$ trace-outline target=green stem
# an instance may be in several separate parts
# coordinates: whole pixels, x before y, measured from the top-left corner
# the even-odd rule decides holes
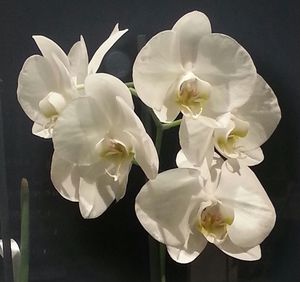
[[[126,82],[125,85],[129,88],[134,88],[134,83],[132,82]]]
[[[138,95],[135,89],[130,87],[128,87],[128,88],[133,96],[139,97],[138,96]]]
[[[176,127],[180,125],[182,121],[182,119],[178,119],[180,120],[176,120],[170,123],[166,123],[162,124],[163,131],[164,130],[168,130],[168,129]]]
[[[165,245],[164,245],[160,243],[159,247],[160,259],[160,263],[161,277],[161,281],[159,282],[166,282],[166,249]]]
[[[20,275],[19,274],[20,280],[20,282],[28,282],[29,268],[29,192],[28,183],[27,179],[23,178],[21,181],[21,242],[21,246],[20,250],[21,254]]]

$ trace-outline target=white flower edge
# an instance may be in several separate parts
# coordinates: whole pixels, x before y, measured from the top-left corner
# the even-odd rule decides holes
[[[194,227],[200,207],[206,204],[214,198],[224,205],[234,209],[234,221],[228,226],[226,239],[222,240],[214,240],[214,244],[227,254],[242,260],[256,260],[260,258],[260,250],[258,246],[267,236],[273,228],[275,221],[275,213],[274,208],[263,188],[253,172],[247,167],[243,168],[237,173],[231,173],[223,163],[217,180],[203,179],[197,170],[180,168],[166,171],[158,175],[156,179],[148,182],[144,185],[137,197],[135,206],[137,217],[145,229],[157,240],[167,245],[169,253],[174,260],[183,263],[190,262],[200,254],[204,248],[207,240],[205,236]]]

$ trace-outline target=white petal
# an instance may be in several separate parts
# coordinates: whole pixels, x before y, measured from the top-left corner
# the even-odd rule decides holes
[[[81,36],[79,41],[73,45],[69,52],[68,57],[70,64],[70,71],[72,75],[76,77],[76,83],[79,84],[83,84],[85,79],[87,75],[88,67],[88,55],[85,42],[83,37]]]
[[[60,158],[55,151],[52,158],[51,171],[51,179],[54,186],[61,195],[63,197],[68,200],[76,202],[80,201],[79,200],[79,188],[80,178],[78,166],[74,164],[64,160]]]
[[[263,152],[261,148],[256,148],[258,149],[255,149],[243,152],[242,156],[238,160],[241,166],[252,166],[256,165],[260,163],[264,160],[264,157]]]
[[[270,137],[277,126],[281,118],[281,114],[277,99],[273,91],[268,84],[264,81],[262,77],[258,75],[254,89],[252,94],[246,104],[237,110],[237,115],[241,118],[245,120],[250,123],[248,135],[239,143],[249,149],[253,149],[260,146]]]
[[[119,120],[123,122],[126,129],[125,132],[130,135],[131,139],[130,141],[134,151],[135,155],[134,157],[149,179],[153,179],[157,176],[159,163],[157,152],[154,145],[153,141],[147,133],[142,123],[138,117],[127,105],[123,100],[117,97],[117,102],[120,106],[118,112],[119,116]],[[117,131],[115,134],[118,135]]]
[[[180,168],[193,168],[194,166],[187,158],[182,150],[181,150],[177,153],[176,160],[176,165]]]
[[[128,105],[132,110],[134,107],[131,93],[127,87],[122,81],[115,77],[111,75],[103,73],[90,75],[86,78],[85,83],[85,90],[87,95],[92,97],[97,100],[101,104],[105,103],[105,100],[111,101],[107,96],[117,97],[118,96],[122,98]]]
[[[233,244],[229,238],[228,238],[221,244],[216,246],[218,247],[218,248],[228,255],[238,259],[248,261],[252,261],[259,260],[261,257],[261,250],[259,245],[256,246],[252,248],[242,248],[237,246]]]
[[[131,168],[131,160],[125,161],[122,165],[119,172],[121,176],[116,180],[106,172],[112,167],[116,167],[112,163],[104,159],[103,159],[92,165],[86,166],[82,166],[79,168],[81,177],[83,182],[87,185],[96,185],[100,191],[104,190],[109,188],[117,202],[124,197],[128,180],[128,175]]]
[[[119,40],[120,37],[128,31],[128,29],[123,30],[119,31],[118,24],[114,27],[114,28],[111,34],[107,40],[101,45],[95,53],[90,62],[88,66],[88,74],[91,74],[96,73],[105,55],[109,50],[115,43],[115,42]]]
[[[196,166],[200,166],[202,163],[205,157],[209,160],[211,160],[213,156],[214,150],[213,135],[214,129],[202,124],[201,121],[192,119],[184,118],[180,125],[179,136],[180,144],[184,153],[187,158],[189,162],[193,163]]]
[[[53,41],[46,37],[45,36],[35,35],[33,38],[44,57],[48,59],[51,63],[53,59],[53,54],[58,57],[61,62],[65,65],[65,67],[69,69],[69,67],[70,67],[68,58],[64,51]]]
[[[180,40],[181,54],[183,65],[190,63],[195,61],[197,53],[197,47],[200,36],[211,33],[211,26],[209,20],[206,15],[198,11],[194,11],[186,14],[178,20],[172,29],[175,31]]]
[[[250,56],[244,48],[233,39],[228,36],[221,34],[214,33],[212,34],[202,36],[199,40],[198,47],[197,60],[194,62],[192,70],[200,79],[206,81],[211,84],[212,88],[210,98],[207,102],[206,107],[216,112],[223,113],[227,112],[236,107],[240,106],[245,103],[251,94],[252,88],[256,79],[256,69]]]
[[[114,193],[111,188],[111,183],[112,179],[104,173],[101,175],[97,175],[98,179],[95,177],[94,181],[87,181],[82,177],[80,181],[79,194],[79,205],[81,214],[85,218],[95,218],[101,215],[111,204],[115,198]]]
[[[135,87],[139,96],[144,103],[155,110],[160,111],[166,97],[174,94],[174,101],[177,93],[173,93],[175,84],[184,74],[184,70],[181,64],[180,57],[180,51],[178,41],[176,38],[176,33],[172,31],[163,31],[154,36],[142,49],[139,53],[133,65],[133,79]]]
[[[70,72],[69,70],[55,54],[53,54],[53,62],[55,69],[56,72],[59,77],[59,91],[66,99],[70,100],[74,98],[78,97],[78,92],[74,89]]]
[[[199,254],[203,251],[207,244],[207,241],[204,236],[198,236],[198,234],[191,234],[186,248],[177,248],[169,246],[167,246],[167,248],[168,252],[172,259],[179,263],[183,263],[183,264],[192,262]]]
[[[19,75],[18,82],[18,87],[17,92],[18,100],[21,106],[30,119],[39,123],[43,124],[47,122],[47,118],[40,113],[39,103],[43,98],[47,96],[49,92],[53,91],[58,92],[58,83],[50,65],[45,58],[35,55],[28,58],[25,62]]]
[[[94,99],[90,97],[80,97],[69,104],[59,117],[54,128],[53,135],[53,139],[54,147],[60,157],[74,163],[81,165],[89,165],[99,160],[99,157],[96,152],[95,147],[98,142],[103,138],[110,126],[108,119],[107,121],[106,113],[103,108],[97,106]]]
[[[198,179],[198,174],[197,170],[187,169],[173,169],[159,174],[156,179],[146,183],[141,190],[136,198],[136,203],[135,208],[138,219],[145,229],[157,240],[169,246],[177,247],[181,248],[188,241],[191,231],[198,209],[198,205],[201,189]]]
[[[32,133],[35,135],[46,139],[51,138],[52,138],[52,134],[53,130],[48,128],[46,128],[43,126],[35,122],[34,123],[32,129]]]
[[[233,243],[238,246],[244,248],[251,248],[260,244],[268,235],[271,231],[275,223],[276,214],[273,206],[264,189],[255,175],[248,167],[241,167],[238,171],[233,173],[229,171],[225,162],[222,168],[220,181],[216,196],[225,206],[229,206],[234,209],[234,221],[228,228],[228,235]]]

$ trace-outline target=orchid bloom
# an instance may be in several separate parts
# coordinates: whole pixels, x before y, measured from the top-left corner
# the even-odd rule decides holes
[[[150,181],[143,186],[136,199],[136,214],[143,227],[157,240],[167,246],[168,252],[173,259],[180,263],[188,263],[194,260],[204,249],[208,241],[212,243],[226,254],[242,260],[258,260],[261,256],[260,244],[269,234],[275,224],[275,210],[264,189],[255,175],[248,167],[243,167],[237,172],[232,172],[221,158],[217,158],[210,169],[202,167],[201,171],[187,168],[179,168],[166,171],[158,175],[156,179]]]
[[[43,56],[38,55],[34,55],[28,58],[25,62],[19,76],[17,94],[19,102],[25,112],[34,123],[32,130],[33,134],[45,138],[51,138],[56,121],[59,116],[69,102],[83,94],[85,80],[88,75],[96,73],[104,56],[112,46],[127,30],[123,30],[119,31],[117,24],[110,36],[99,48],[95,53],[90,62],[88,64],[88,56],[85,43],[83,37],[76,43],[72,47],[68,55],[53,41],[43,36],[33,36],[33,37]]]
[[[207,125],[212,127],[216,126],[216,117],[244,104],[248,99],[251,93],[250,89],[256,78],[256,69],[250,56],[244,48],[233,39],[223,34],[211,33],[211,25],[206,15],[198,11],[194,11],[185,15],[176,22],[172,29],[161,32],[154,36],[140,51],[133,66],[133,79],[138,95],[145,104],[152,108],[161,122],[172,122],[180,112],[190,118],[199,119]]]
[[[185,118],[181,125],[179,134],[181,147],[184,154],[190,162],[197,166],[201,165],[205,157],[211,161],[213,153],[215,147],[217,151],[230,161],[237,161],[241,165],[251,166],[260,163],[264,157],[260,146],[268,140],[277,126],[281,118],[281,114],[277,99],[274,93],[270,87],[259,74],[249,100],[242,106],[234,109],[230,112],[221,116],[217,120],[221,126],[217,128],[209,128],[197,120],[189,119]]]
[[[143,125],[133,110],[132,98],[129,90],[119,79],[107,74],[95,74],[89,76],[85,82],[86,96],[73,100],[59,117],[54,129],[53,138],[55,152],[52,160],[51,177],[54,185],[62,196],[72,201],[78,201],[81,213],[84,218],[94,218],[102,214],[113,201],[121,199],[125,193],[129,171],[134,158],[144,171],[148,178],[152,179],[156,177],[158,169],[158,157],[153,142],[146,132]]]

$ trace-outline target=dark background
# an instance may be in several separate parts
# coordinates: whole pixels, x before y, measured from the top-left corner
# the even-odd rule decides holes
[[[298,163],[300,159],[298,141],[299,137],[300,55],[300,1],[254,0],[249,1],[233,0],[208,0],[154,1],[132,0],[86,1],[0,1],[0,52],[0,68],[2,108],[2,120],[4,124],[4,135],[9,212],[9,235],[19,242],[20,221],[19,194],[19,183],[22,176],[28,177],[30,185],[30,228],[31,232],[30,281],[41,282],[90,282],[99,281],[103,282],[126,281],[149,282],[148,236],[134,215],[134,198],[145,181],[143,174],[136,166],[131,172],[126,197],[118,203],[111,206],[108,211],[99,218],[92,220],[82,220],[77,204],[64,200],[52,186],[49,175],[52,150],[51,142],[31,135],[32,123],[23,112],[16,99],[17,76],[26,58],[38,51],[31,36],[35,34],[44,35],[54,40],[67,52],[80,35],[84,35],[90,56],[107,37],[117,21],[121,28],[129,28],[129,32],[120,40],[106,57],[100,70],[117,75],[124,81],[131,81],[131,67],[137,52],[137,36],[143,34],[149,39],[158,32],[172,27],[176,20],[187,12],[197,9],[207,14],[211,22],[213,31],[230,35],[243,45],[252,56],[258,71],[272,87],[277,95],[282,111],[282,121],[272,137],[263,147],[266,160],[254,169],[274,204],[277,212],[277,223],[271,234],[262,245],[262,260],[255,262],[242,262],[225,256],[213,246],[207,247],[202,255],[189,265],[180,265],[168,259],[167,264],[167,282],[246,281],[300,281],[300,195]],[[166,135],[162,150],[162,169],[174,167],[174,156],[178,149],[177,131],[173,130]],[[138,113],[141,106],[137,105]]]

